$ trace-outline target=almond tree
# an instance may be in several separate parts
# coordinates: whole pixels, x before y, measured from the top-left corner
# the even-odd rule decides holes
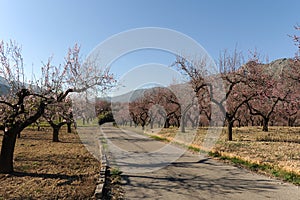
[[[126,126],[129,121],[130,128],[132,125],[132,121],[129,112],[129,104],[126,102],[113,102],[112,104],[112,108],[113,108],[111,112],[112,112],[114,118],[116,123],[119,125]],[[104,108],[106,107],[105,105]],[[110,107],[110,104],[109,105]]]
[[[279,108],[278,116],[279,115],[283,116],[287,121],[288,125],[289,126],[293,126],[297,119],[299,113],[300,107],[300,93],[299,89],[300,85],[300,81],[296,81],[298,80],[290,77],[293,76],[289,73],[294,70],[293,69],[297,68],[300,69],[300,62],[296,61],[291,64],[292,65],[286,66],[289,68],[284,72],[283,77],[284,81],[285,79],[286,84],[287,90],[290,91],[286,98],[284,102],[282,102],[281,108]],[[294,78],[295,76],[299,76],[300,73],[298,69],[298,72],[293,73]]]
[[[72,114],[72,103],[70,98],[67,98],[62,101],[63,102],[58,102],[48,105],[43,115],[43,116],[52,128],[53,130],[53,134],[52,141],[55,142],[59,142],[59,132],[62,126],[68,123],[72,123],[73,119]]]
[[[242,54],[235,50],[231,56],[226,50],[220,55],[219,62],[219,74],[209,75],[208,69],[206,68],[207,64],[205,59],[193,61],[188,61],[186,58],[178,56],[174,65],[176,65],[182,72],[188,76],[190,83],[191,83],[198,98],[200,97],[199,91],[203,90],[209,92],[210,101],[216,105],[219,109],[224,117],[226,121],[228,130],[228,140],[231,141],[232,139],[232,129],[236,114],[240,107],[252,98],[255,94],[254,90],[250,87],[251,83],[250,73],[246,74],[243,70],[239,69],[241,67],[243,60]],[[213,83],[218,81],[216,80],[222,80],[224,88],[220,88]],[[225,90],[225,95],[220,91],[223,89]]]
[[[0,43],[0,74],[5,80],[10,89],[9,94],[0,96],[0,109],[1,113],[0,120],[0,129],[4,132],[1,149],[0,158],[0,173],[9,173],[13,172],[13,157],[17,135],[27,127],[38,120],[45,112],[48,106],[64,101],[71,92],[81,92],[86,90],[90,87],[100,85],[109,85],[113,80],[112,76],[108,74],[108,71],[102,71],[98,73],[88,73],[91,72],[96,72],[96,67],[90,65],[91,63],[81,64],[79,57],[80,47],[76,45],[68,51],[64,64],[59,66],[51,66],[51,59],[48,60],[47,64],[42,67],[42,78],[35,81],[33,80],[27,84],[25,82],[23,59],[20,46],[13,42],[6,44],[2,41]],[[64,87],[57,87],[61,85]]]
[[[143,127],[148,124],[155,120],[154,116],[160,119],[164,119],[165,120],[164,124],[164,128],[168,128],[172,125],[179,127],[180,123],[180,110],[181,106],[175,94],[172,93],[170,89],[157,87],[145,90],[143,94],[129,103],[129,109],[130,115],[132,119],[136,125],[140,125]],[[155,106],[160,106],[155,109],[151,110]],[[155,113],[152,112],[155,111]]]
[[[277,108],[275,112],[276,112],[275,114],[277,118],[281,118],[288,126],[294,126],[298,116],[300,108],[299,102],[295,101],[294,100],[294,99],[291,100],[287,99],[287,100],[281,103]]]
[[[189,110],[186,114],[186,123],[190,122],[191,126],[193,129],[198,127],[199,124],[200,114],[199,112],[197,113],[194,112]],[[197,109],[196,106],[197,105],[192,106],[195,107],[192,109],[196,110]]]
[[[73,120],[72,107],[72,100],[68,97],[70,96],[66,96],[66,98],[65,98],[60,101],[54,102],[48,105],[44,112],[42,116],[49,124],[52,127],[53,131],[53,136],[52,138],[53,142],[59,142],[59,132],[61,127],[66,124],[72,124]],[[51,65],[51,57],[46,64],[42,67],[42,76],[45,80],[47,82],[47,88],[51,88],[51,92],[53,96],[59,96],[63,88],[64,79],[57,79],[57,77],[60,77],[61,72],[64,76],[67,72],[66,68],[63,70],[61,70],[57,67]],[[69,51],[68,56],[70,56],[70,52]],[[75,47],[76,52],[77,47]],[[70,126],[67,128],[70,129]],[[76,56],[77,58],[77,55],[73,55]],[[51,80],[51,82],[48,81]],[[70,131],[71,132],[69,129],[68,132]]]
[[[253,116],[250,113],[248,108],[245,104],[241,106],[238,110],[234,118],[234,126],[240,127],[243,126],[249,126],[251,123],[250,116]]]
[[[210,120],[211,122],[212,117],[212,113],[210,97],[209,93],[207,88],[204,88],[199,91],[197,96],[198,98],[198,103],[200,114],[200,116],[203,118],[204,116],[204,119],[201,120],[202,126],[205,125],[207,125],[208,127]]]
[[[275,114],[276,108],[280,103],[286,101],[290,96],[292,92],[291,90],[290,83],[287,79],[284,78],[284,75],[289,69],[288,65],[281,68],[276,64],[272,63],[268,64],[262,64],[254,61],[248,64],[248,69],[252,69],[252,71],[261,71],[257,75],[255,79],[255,86],[257,93],[257,95],[246,103],[249,109],[251,114],[259,116],[263,119],[263,131],[268,131],[268,127],[271,117]]]
[[[146,92],[144,97],[151,105],[152,106],[158,105],[159,106],[157,112],[158,115],[160,119],[164,119],[164,128],[169,128],[171,125],[179,127],[180,125],[180,120],[182,116],[180,110],[181,110],[181,106],[180,102],[178,98],[179,96],[175,94],[177,92],[172,89],[172,87],[168,88],[164,88],[159,87],[151,89],[147,92],[149,93]]]
[[[296,35],[290,35],[297,49],[294,59],[286,59],[285,62],[286,64],[283,69],[281,74],[281,79],[284,83],[285,87],[284,90],[290,92],[286,96],[285,100],[280,103],[280,107],[276,108],[277,115],[280,115],[280,117],[287,121],[287,122],[289,126],[293,126],[293,125],[297,119],[298,113],[299,115],[300,101],[300,95],[299,91],[300,81],[300,38],[299,36],[295,34]],[[300,26],[296,24],[295,29],[295,30],[300,31]]]
[[[25,128],[36,121],[44,112],[47,105],[56,99],[50,98],[44,93],[39,93],[30,87],[26,87],[24,79],[23,63],[23,59],[21,55],[21,48],[11,41],[10,43],[6,44],[2,41],[0,44],[0,58],[1,64],[0,73],[4,78],[10,88],[9,93],[1,96],[0,104],[1,108],[0,130],[4,132],[1,149],[0,158],[0,173],[8,173],[13,171],[13,155],[15,146],[16,138],[21,132]],[[60,99],[65,97],[67,95],[62,92]]]
[[[229,74],[222,74],[223,78],[226,82],[224,84],[226,88],[226,95],[221,101],[217,101],[213,98],[212,97],[212,102],[216,104],[225,116],[225,117],[227,124],[228,140],[231,141],[232,139],[232,131],[234,123],[234,122],[237,118],[237,115],[240,108],[252,98],[256,95],[256,93],[249,89],[247,84],[248,84],[246,79],[242,78],[238,72],[237,73]],[[226,104],[225,106],[225,102],[226,100]]]
[[[165,111],[161,105],[156,104],[156,105],[151,106],[151,107],[149,111],[149,115],[151,120],[150,121],[150,128],[152,129],[154,128],[154,124],[157,124],[157,127],[161,128],[165,121],[165,118],[164,118],[166,115]]]
[[[75,93],[71,95],[72,102],[73,108],[73,112],[72,112],[74,116],[73,115],[74,120],[74,122],[77,126],[77,121],[80,120],[82,120],[83,125],[85,124],[86,120],[86,103],[85,99],[82,94],[78,93],[79,94]]]
[[[143,130],[144,130],[145,126],[150,122],[150,118],[148,114],[149,108],[149,104],[148,106],[142,98],[138,98],[140,99],[136,99],[134,102],[130,102],[129,105],[129,109],[130,115],[132,118],[136,126],[137,125],[141,125]]]
[[[171,90],[175,93],[176,97],[176,101],[172,102],[177,104],[180,109],[181,107],[181,123],[180,121],[181,132],[185,132],[185,128],[187,125],[187,118],[192,118],[188,117],[188,114],[192,115],[192,114],[197,116],[197,114],[199,118],[199,110],[195,108],[197,108],[197,99],[192,88],[190,84],[184,83],[186,84],[174,84],[170,86]]]

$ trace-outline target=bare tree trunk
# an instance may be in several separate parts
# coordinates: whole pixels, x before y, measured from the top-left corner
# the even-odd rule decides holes
[[[59,132],[61,128],[65,123],[66,122],[62,122],[58,124],[56,124],[51,121],[49,121],[49,123],[51,126],[53,130],[53,134],[52,141],[55,142],[59,142]]]
[[[71,123],[67,123],[67,131],[68,133],[72,133],[72,131],[71,127],[72,123],[70,122]]]
[[[169,120],[171,119],[167,118],[165,119],[164,128],[169,128],[170,127],[170,123]]]
[[[233,137],[232,138],[233,133],[232,128],[233,130],[233,125],[234,121],[233,120],[229,120],[228,123],[228,127],[227,125],[228,131],[228,141],[232,141]]]
[[[181,120],[181,132],[184,133],[185,131],[185,113],[184,113],[181,118],[182,122]]]
[[[13,171],[13,157],[16,140],[16,138],[18,134],[19,131],[15,130],[12,130],[4,134],[2,142],[0,158],[0,173],[12,173]]]
[[[251,126],[254,126],[254,120],[250,115]]]
[[[292,118],[289,117],[288,120],[288,126],[293,127],[297,118],[294,117]]]
[[[268,128],[269,118],[264,118],[263,121],[263,129],[261,129],[265,132],[268,132]]]
[[[55,142],[59,142],[59,136],[58,138],[59,134],[59,131],[60,127],[56,126],[57,127],[52,127],[53,129],[53,136],[52,141]]]

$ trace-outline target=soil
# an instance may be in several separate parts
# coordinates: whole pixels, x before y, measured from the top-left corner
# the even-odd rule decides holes
[[[122,178],[121,174],[116,174],[112,173],[113,169],[109,168],[108,172],[108,176],[106,177],[106,181],[104,189],[104,195],[102,199],[105,200],[123,200],[125,192],[123,187],[122,186]]]
[[[0,174],[0,199],[69,199],[93,199],[94,192],[100,168],[99,161],[89,153],[81,142],[79,136],[75,133],[66,133],[66,130],[62,130],[59,136],[61,142],[52,142],[52,133],[50,129],[41,131],[27,129],[22,132],[21,138],[17,139],[14,156],[14,174]]]

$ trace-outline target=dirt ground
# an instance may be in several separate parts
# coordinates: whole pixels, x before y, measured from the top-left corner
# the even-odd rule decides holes
[[[94,192],[97,178],[100,167],[99,161],[92,156],[81,143],[78,135],[73,133],[66,133],[65,130],[60,133],[60,142],[56,143],[52,142],[52,134],[51,130],[38,131],[34,131],[27,129],[22,134],[21,138],[17,139],[14,157],[14,173],[10,175],[0,174],[0,199],[75,199],[93,199]],[[2,140],[2,134],[0,140]]]

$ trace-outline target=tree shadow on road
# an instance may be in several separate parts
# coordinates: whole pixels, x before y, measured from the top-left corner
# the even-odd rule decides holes
[[[135,194],[137,198],[162,199],[164,196],[173,195],[183,196],[187,199],[201,199],[200,193],[206,194],[204,199],[206,199],[208,195],[211,198],[219,197],[228,198],[234,194],[249,193],[247,192],[256,193],[269,192],[276,191],[277,187],[276,184],[270,184],[270,180],[259,176],[247,173],[245,174],[245,170],[230,166],[222,166],[218,163],[212,162],[208,157],[195,162],[175,162],[164,168],[156,172],[140,174],[135,174],[123,175],[124,185],[131,189],[130,194]]]

